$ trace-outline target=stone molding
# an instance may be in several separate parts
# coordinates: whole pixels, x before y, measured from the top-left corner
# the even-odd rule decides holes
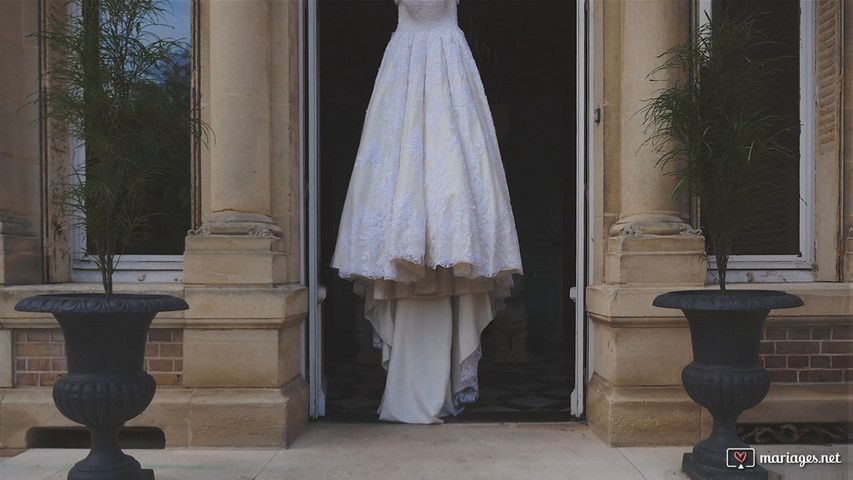
[[[600,284],[588,287],[586,293],[587,311],[593,322],[605,324],[615,327],[635,327],[639,328],[656,327],[687,326],[682,314],[679,310],[652,307],[652,300],[658,295],[671,291],[689,289],[682,285],[662,285],[640,286],[610,285]],[[853,285],[846,283],[809,282],[805,283],[775,284],[766,283],[738,284],[729,285],[729,289],[747,289],[782,290],[801,297],[806,305],[799,308],[772,312],[767,321],[767,326],[834,326],[848,324],[853,320]],[[716,289],[716,286],[705,286],[698,289]]]
[[[679,217],[674,215],[662,214],[651,214],[645,214],[633,215],[617,221],[609,230],[610,236],[632,236],[655,235],[667,236],[670,235],[701,236],[701,230],[692,228]]]
[[[215,235],[236,236],[246,236],[264,238],[284,238],[283,230],[277,225],[273,221],[270,217],[261,214],[237,213],[220,213],[214,215],[211,219],[203,223],[200,227],[189,232],[189,236],[211,236]]]
[[[180,284],[141,284],[116,284],[116,293],[162,293],[186,299],[190,305],[190,311],[160,312],[152,323],[152,328],[211,329],[282,329],[303,321],[308,309],[307,288],[298,284],[270,286],[230,287],[197,287]],[[29,296],[56,293],[98,293],[102,288],[99,284],[65,283],[0,287],[0,329],[35,328],[57,328],[57,322],[50,313],[17,312],[13,308],[18,301]],[[228,306],[236,297],[242,297],[240,301]],[[208,303],[218,298],[219,302],[215,304]],[[203,307],[197,302],[206,302]],[[253,307],[247,310],[246,304]]]

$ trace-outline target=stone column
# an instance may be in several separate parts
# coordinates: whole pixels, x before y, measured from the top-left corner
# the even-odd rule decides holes
[[[194,390],[190,413],[197,438],[206,438],[204,446],[242,445],[260,447],[285,447],[307,424],[307,385],[301,374],[304,345],[303,329],[308,307],[306,288],[298,284],[298,258],[287,258],[295,250],[288,242],[299,238],[299,225],[290,223],[288,215],[299,217],[299,197],[281,190],[281,183],[299,185],[299,156],[280,153],[298,151],[299,135],[279,134],[294,128],[279,111],[280,96],[298,99],[292,77],[298,78],[298,21],[301,3],[288,0],[201,0],[202,102],[212,133],[207,150],[202,153],[202,225],[187,237],[184,264],[185,297],[191,308],[185,314],[183,386]],[[289,105],[298,114],[298,100]]]
[[[670,0],[620,1],[619,21],[609,20],[607,26],[620,31],[605,34],[605,42],[622,40],[618,46],[612,46],[607,50],[618,48],[617,64],[609,69],[619,77],[612,82],[605,79],[605,90],[618,88],[618,92],[605,92],[606,96],[619,99],[617,126],[609,131],[616,133],[606,142],[618,142],[619,157],[605,160],[618,170],[618,184],[605,189],[618,189],[618,220],[610,226],[605,271],[607,282],[621,284],[652,283],[704,283],[704,262],[696,259],[703,249],[703,241],[683,219],[687,212],[687,198],[672,198],[674,181],[657,167],[656,162],[660,155],[647,142],[648,135],[643,124],[642,108],[661,86],[660,82],[651,81],[648,75],[663,61],[657,55],[685,40],[689,27],[689,2]]]
[[[620,218],[611,229],[611,234],[642,232],[647,234],[664,235],[677,234],[688,228],[680,217],[684,206],[676,204],[670,197],[674,184],[672,178],[664,176],[656,166],[656,160],[660,155],[646,143],[647,136],[641,111],[647,99],[653,97],[662,84],[647,77],[663,60],[656,55],[685,40],[688,32],[688,3],[670,0],[624,1],[622,21],[622,75],[620,79],[622,110],[620,130],[623,156],[620,167],[620,181],[621,207]]]
[[[271,155],[271,75],[270,0],[221,0],[204,3],[208,29],[204,37],[210,60],[203,75],[208,81],[209,120],[212,133],[209,143],[208,181],[203,183],[210,190],[203,196],[210,200],[203,208],[203,224],[188,237],[184,276],[186,284],[275,284],[284,282],[283,230],[272,220]]]
[[[281,236],[281,230],[271,219],[270,163],[271,139],[271,90],[270,31],[269,25],[270,5],[268,1],[210,1],[210,50],[215,53],[209,66],[210,77],[211,126],[217,140],[210,145],[211,206],[212,215],[206,219],[202,230],[207,234]]]

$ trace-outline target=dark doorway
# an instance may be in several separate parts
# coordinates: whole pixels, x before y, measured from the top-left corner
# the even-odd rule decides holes
[[[546,421],[570,420],[569,399],[574,383],[574,306],[567,294],[575,279],[575,179],[575,4],[564,0],[463,0],[459,6],[459,21],[474,54],[494,117],[518,232],[525,274],[515,297],[507,301],[508,307],[482,335],[484,358],[480,364],[481,399],[454,421]],[[360,314],[361,300],[352,293],[352,284],[337,277],[330,265],[343,203],[358,146],[365,112],[386,44],[396,26],[397,10],[393,0],[326,0],[318,2],[320,131],[320,280],[328,289],[323,311],[324,359],[327,374],[326,419],[338,421],[374,421],[385,383],[378,352],[372,349],[372,330]]]

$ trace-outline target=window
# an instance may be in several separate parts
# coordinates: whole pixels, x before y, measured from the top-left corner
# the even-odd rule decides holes
[[[782,124],[790,127],[781,142],[793,152],[799,153],[799,162],[791,162],[781,158],[768,160],[766,166],[767,180],[781,187],[781,192],[771,200],[770,206],[760,213],[754,224],[741,237],[730,260],[730,280],[734,282],[766,281],[770,282],[793,281],[810,281],[814,279],[814,205],[812,189],[814,170],[815,106],[814,82],[815,70],[813,64],[815,45],[813,2],[796,0],[715,0],[700,2],[700,8],[714,16],[720,15],[741,16],[755,14],[760,27],[772,44],[764,49],[768,57],[782,57],[777,82],[777,94],[766,100],[769,112],[781,118]],[[713,279],[713,271],[709,271],[709,279]]]
[[[163,135],[157,135],[161,125],[150,125],[150,132],[139,139],[134,147],[148,156],[162,174],[161,179],[144,213],[152,234],[142,241],[129,247],[121,258],[115,273],[115,282],[136,282],[140,281],[173,282],[182,280],[182,258],[185,236],[192,227],[193,190],[192,163],[193,149],[190,136],[167,142],[162,141]],[[174,114],[179,115],[192,114],[193,99],[191,50],[188,48],[179,52],[173,66],[161,68],[151,80],[151,87],[166,95],[177,97],[186,105],[186,110]],[[168,12],[161,20],[163,24],[156,27],[152,32],[160,37],[177,39],[189,45],[192,22],[192,0],[166,0],[161,4]],[[73,268],[71,272],[72,282],[100,282],[100,276],[94,262],[83,254],[86,239],[81,229],[75,227],[73,235]],[[72,152],[72,164],[75,169],[85,171],[85,150],[77,146]]]

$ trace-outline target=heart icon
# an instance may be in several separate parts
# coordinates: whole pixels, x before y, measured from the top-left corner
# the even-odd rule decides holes
[[[736,461],[737,460],[741,464],[745,462],[747,458],[747,452],[743,451],[737,451],[732,453]]]

